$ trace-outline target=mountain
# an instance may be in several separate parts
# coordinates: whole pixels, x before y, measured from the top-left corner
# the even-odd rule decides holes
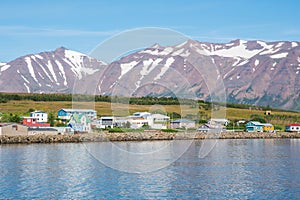
[[[111,95],[122,94],[140,96],[148,95],[165,96],[183,96],[186,94],[193,94],[198,97],[205,99],[212,99],[212,96],[217,96],[222,87],[226,89],[227,101],[237,103],[243,103],[278,107],[289,109],[300,109],[299,102],[300,84],[299,80],[300,62],[300,42],[273,42],[255,41],[235,40],[225,44],[208,43],[190,40],[175,46],[163,47],[157,44],[144,50],[126,56],[108,66],[109,76],[103,77],[98,92],[102,94]],[[218,100],[218,98],[214,97],[213,99]]]
[[[62,48],[57,49],[52,52],[44,52],[39,54],[24,56],[0,65],[0,92],[34,92],[43,93],[62,92],[69,93],[74,90],[79,93],[94,93],[104,95],[145,96],[145,95],[186,97],[191,98],[199,98],[209,100],[222,100],[223,89],[226,93],[226,100],[230,102],[252,104],[278,107],[287,109],[300,110],[300,84],[299,80],[300,72],[300,43],[283,41],[274,42],[235,40],[228,43],[212,43],[189,40],[181,44],[164,47],[157,44],[142,50],[125,56],[114,62],[107,64],[80,53]]]
[[[69,50],[63,47],[61,47],[53,51],[27,55],[16,59],[10,62],[0,64],[0,91],[2,92],[49,93],[54,93],[58,92],[63,93],[70,93],[73,91],[73,87],[76,81],[89,80],[87,77],[93,78],[99,76],[100,70],[105,68],[106,64],[81,53]]]

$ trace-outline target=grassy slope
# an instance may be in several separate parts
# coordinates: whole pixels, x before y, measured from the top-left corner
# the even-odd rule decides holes
[[[112,113],[117,116],[123,116],[131,114],[138,111],[154,111],[160,109],[169,112],[175,112],[180,114],[184,117],[188,114],[197,115],[198,111],[200,111],[205,114],[208,119],[211,115],[211,111],[202,109],[201,110],[191,107],[187,105],[179,106],[181,105],[135,105],[113,104],[105,102],[95,102],[95,108],[98,114],[103,116],[112,115]],[[0,103],[0,112],[5,113],[16,113],[20,115],[28,115],[28,110],[31,108],[37,110],[43,110],[43,111],[56,113],[60,108],[72,108],[72,102],[40,102],[21,100],[23,101],[10,101],[7,103]],[[258,110],[254,110],[233,108],[226,108],[226,117],[231,120],[240,119],[249,119],[252,114],[255,114],[263,116],[265,111]],[[294,119],[273,119],[269,122],[282,126],[288,123],[300,123],[300,121],[293,121]],[[300,120],[300,113],[284,111],[275,111],[271,114],[276,115],[296,116]],[[76,104],[76,108],[90,108],[94,106],[94,104],[84,103]]]

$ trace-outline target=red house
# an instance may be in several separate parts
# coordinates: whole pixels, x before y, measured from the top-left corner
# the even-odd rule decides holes
[[[38,119],[34,117],[23,117],[23,125],[25,125],[29,127],[50,127],[50,123],[44,123],[38,122]]]

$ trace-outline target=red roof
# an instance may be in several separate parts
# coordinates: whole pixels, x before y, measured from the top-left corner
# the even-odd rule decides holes
[[[289,124],[286,126],[300,126],[300,124]]]

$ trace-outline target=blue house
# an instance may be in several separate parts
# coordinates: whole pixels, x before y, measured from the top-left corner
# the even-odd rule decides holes
[[[251,121],[247,123],[246,126],[246,131],[249,132],[263,132],[263,128],[264,124],[261,123],[256,121]]]

